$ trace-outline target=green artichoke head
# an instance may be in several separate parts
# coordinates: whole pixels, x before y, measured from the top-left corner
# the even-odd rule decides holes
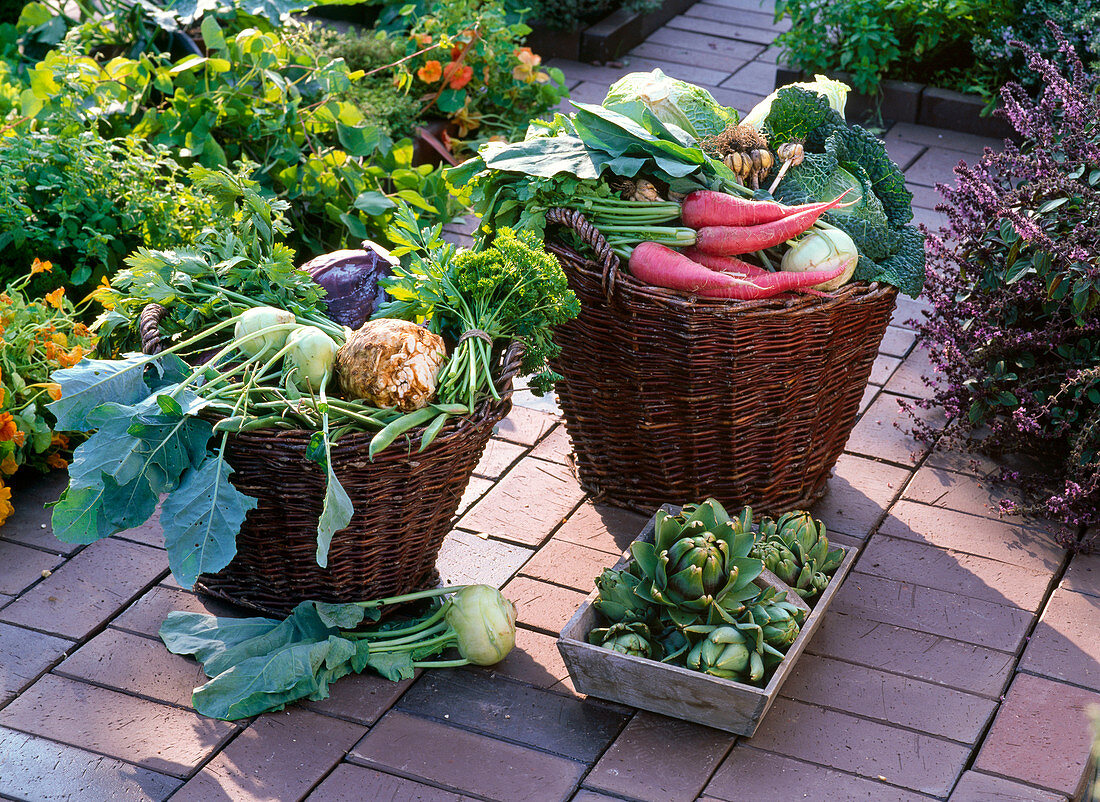
[[[594,644],[623,654],[646,658],[651,657],[653,651],[650,642],[650,631],[644,623],[633,622],[631,623],[616,623],[607,628],[601,628],[593,629],[589,634],[589,642]]]
[[[678,516],[669,515],[663,511],[657,513],[654,543],[636,542],[630,547],[635,563],[630,570],[641,580],[637,591],[638,595],[655,603],[680,610],[679,623],[686,624],[715,604],[735,604],[757,593],[752,581],[763,571],[762,561],[749,556],[753,542],[751,530],[743,528],[746,523],[751,526],[751,510],[734,521],[716,500],[709,499],[701,504],[686,505]]]
[[[707,631],[704,638],[693,647],[686,658],[686,667],[716,676],[729,679],[742,679],[750,667],[754,651],[748,641],[737,628],[729,626],[699,627],[694,629]]]
[[[618,571],[606,568],[594,581],[599,595],[592,605],[612,623],[644,621],[649,617],[649,604],[634,592],[641,580],[627,571]]]

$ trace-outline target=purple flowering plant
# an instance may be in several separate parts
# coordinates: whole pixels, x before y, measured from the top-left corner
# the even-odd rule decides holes
[[[956,186],[939,186],[949,223],[937,233],[927,232],[931,269],[926,291],[933,307],[919,327],[938,371],[933,398],[919,404],[944,408],[948,422],[943,433],[948,444],[994,453],[1042,457],[1042,470],[1014,475],[1022,495],[1003,505],[1006,512],[1041,515],[1066,524],[1066,544],[1084,549],[1084,528],[1100,522],[1100,93],[1059,28],[1050,24],[1064,68],[1025,45],[1019,45],[1030,67],[1043,83],[1036,100],[1014,82],[1001,90],[1005,116],[1022,138],[1019,146],[1008,141],[1000,153],[987,149],[978,164],[956,166]],[[917,423],[917,432],[931,439],[941,434]]]

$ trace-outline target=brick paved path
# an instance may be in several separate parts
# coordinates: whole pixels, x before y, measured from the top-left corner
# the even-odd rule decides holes
[[[926,453],[896,428],[898,398],[922,396],[926,360],[906,322],[921,306],[903,299],[885,338],[855,431],[816,512],[842,542],[863,546],[860,560],[758,734],[750,740],[576,696],[555,647],[555,634],[644,522],[643,517],[590,503],[569,468],[569,440],[551,402],[518,392],[519,404],[492,441],[461,505],[463,514],[440,559],[447,580],[496,583],[520,608],[517,650],[496,669],[438,670],[396,685],[369,675],[338,681],[331,698],[237,725],[204,719],[189,709],[190,689],[202,680],[195,662],[167,653],[154,634],[170,609],[226,611],[178,588],[169,576],[155,525],[81,548],[55,542],[40,504],[60,493],[58,478],[16,491],[17,514],[0,530],[0,797],[37,800],[359,800],[652,801],[923,800],[1045,802],[1075,797],[1082,787],[1088,748],[1083,707],[1100,699],[1100,557],[1068,559],[1040,527],[997,518],[990,508],[1001,492],[985,479],[994,466],[972,467],[964,457]],[[656,67],[709,86],[722,101],[745,109],[770,90],[775,72],[771,17],[745,0],[707,0],[650,37],[629,59],[629,69]],[[922,221],[937,222],[933,184],[992,142],[901,124],[885,133],[891,152],[908,172]],[[562,62],[576,98],[596,102],[624,69]]]

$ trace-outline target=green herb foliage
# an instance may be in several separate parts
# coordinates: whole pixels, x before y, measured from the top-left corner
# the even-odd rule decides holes
[[[119,267],[125,255],[138,246],[165,247],[191,243],[211,216],[210,208],[189,190],[183,171],[163,151],[151,148],[133,137],[109,140],[88,129],[69,134],[32,131],[22,127],[0,141],[0,248],[0,284],[22,273],[35,257],[53,262],[53,272],[41,276],[32,286],[32,290],[61,282],[72,288],[86,288]]]

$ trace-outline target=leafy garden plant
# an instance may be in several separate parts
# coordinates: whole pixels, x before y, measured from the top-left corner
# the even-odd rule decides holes
[[[66,454],[71,441],[65,433],[54,431],[53,418],[46,410],[46,405],[60,397],[60,386],[50,380],[52,371],[73,366],[94,349],[96,338],[78,318],[77,310],[61,285],[39,299],[30,295],[26,287],[38,276],[49,277],[54,268],[50,262],[35,259],[24,277],[8,284],[0,296],[0,526],[13,511],[11,489],[5,484],[21,467],[44,471],[67,468]]]
[[[942,407],[947,415],[946,439],[972,448],[1054,459],[1057,469],[1042,468],[1042,474],[1014,474],[1031,492],[1006,507],[1014,511],[1040,514],[1067,524],[1069,541],[1074,544],[1082,526],[1100,523],[1100,251],[1100,101],[1071,45],[1051,26],[1066,72],[1029,47],[1022,47],[1030,69],[1042,78],[1042,96],[1033,101],[1021,86],[1009,83],[1001,92],[1008,119],[1025,142],[1019,146],[1007,142],[1002,152],[988,151],[976,165],[956,167],[957,185],[940,188],[947,202],[948,226],[929,238],[929,253],[935,265],[927,291],[934,308],[921,328],[941,377],[929,405]],[[1053,489],[1043,481],[1053,479],[1059,486]]]

